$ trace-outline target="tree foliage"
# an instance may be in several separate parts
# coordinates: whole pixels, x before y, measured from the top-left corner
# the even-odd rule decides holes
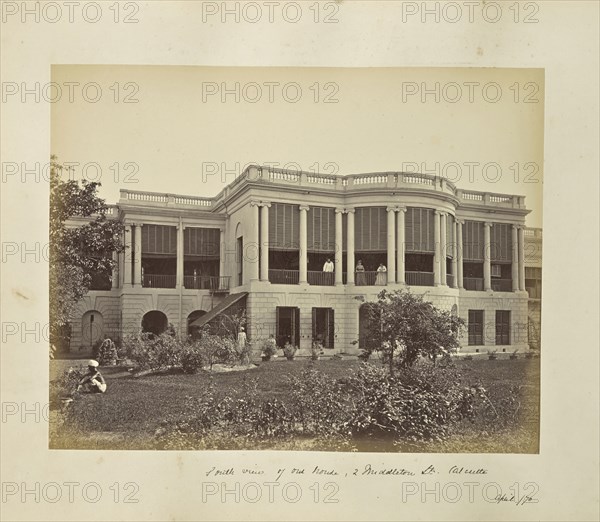
[[[459,346],[459,334],[465,323],[462,319],[449,312],[438,308],[421,296],[402,290],[391,292],[384,290],[378,294],[377,302],[366,303],[367,317],[370,327],[370,337],[367,349],[368,354],[374,351],[380,351],[388,364],[392,373],[395,365],[403,367],[412,366],[420,356],[426,356],[434,360],[441,355],[454,352]]]
[[[117,220],[107,219],[106,213],[108,208],[104,200],[98,197],[97,192],[100,183],[62,179],[63,166],[57,162],[56,156],[51,156],[49,236],[50,333],[51,346],[60,343],[60,331],[69,321],[77,303],[89,290],[93,275],[112,271],[116,263],[113,259],[113,252],[120,252],[124,250],[121,239],[123,224]],[[67,221],[76,217],[87,219],[79,226],[69,226]]]

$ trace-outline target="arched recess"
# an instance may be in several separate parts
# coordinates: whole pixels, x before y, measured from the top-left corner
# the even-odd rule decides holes
[[[168,327],[168,321],[167,316],[162,312],[157,310],[153,310],[148,312],[143,316],[142,321],[142,331],[159,335],[166,331]]]
[[[104,330],[104,319],[102,313],[96,310],[89,310],[82,315],[81,326],[81,347],[86,348],[92,348],[96,342],[103,340]]]
[[[199,328],[194,326],[189,326],[192,322],[206,314],[206,310],[194,310],[188,315],[187,320],[187,335],[192,336],[195,340],[199,335]]]

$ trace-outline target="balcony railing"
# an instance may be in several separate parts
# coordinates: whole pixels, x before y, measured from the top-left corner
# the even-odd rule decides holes
[[[512,291],[512,279],[492,279],[491,283],[492,289],[493,290],[495,291],[510,292]]]
[[[467,290],[479,291],[483,291],[484,287],[484,278],[472,278],[464,277],[463,280],[464,288]]]
[[[294,285],[299,283],[299,271],[297,270],[273,269],[269,269],[269,281],[274,284],[294,284]]]
[[[143,279],[143,287],[148,288],[176,288],[176,275],[162,275],[144,274]]]
[[[447,286],[451,287],[451,289],[454,285],[455,278],[453,274],[447,274],[446,277],[446,282]]]
[[[219,290],[229,290],[230,276],[184,276],[184,287],[187,289],[196,289]]]
[[[406,271],[405,274],[405,280],[407,285],[412,286],[434,286],[434,276],[433,272]]]
[[[307,271],[307,280],[310,285],[321,286],[333,286],[335,283],[335,276],[334,272],[312,271]]]
[[[357,271],[355,274],[355,285],[358,286],[385,286],[387,283],[387,273],[383,272],[379,273],[375,271]]]

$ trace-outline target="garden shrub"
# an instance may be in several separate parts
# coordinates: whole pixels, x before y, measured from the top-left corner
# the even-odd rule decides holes
[[[71,367],[66,370],[56,379],[50,382],[50,401],[54,403],[63,398],[71,398],[76,392],[79,382],[87,372],[85,368],[77,368]]]
[[[330,376],[314,369],[307,369],[298,377],[290,377],[290,397],[294,412],[295,419],[302,434],[324,435],[338,433],[342,433],[347,415],[347,409],[342,398],[346,395],[343,391],[341,384]]]
[[[451,434],[453,428],[458,422],[472,414],[473,395],[471,389],[462,385],[460,381],[460,372],[455,368],[439,368],[427,363],[421,363],[401,370],[393,377],[384,369],[369,365],[363,365],[350,379],[351,394],[354,399],[353,408],[349,422],[349,430],[354,437],[371,437],[376,436],[389,437],[395,440],[414,441],[440,441]]]
[[[193,374],[203,367],[205,363],[205,358],[198,342],[191,342],[182,348],[181,357],[181,362],[184,373]]]
[[[100,363],[98,364],[106,366],[109,365],[114,365],[117,363],[118,355],[116,345],[111,339],[107,338],[103,340],[98,349],[97,354],[95,354],[95,359]]]
[[[133,363],[138,370],[161,370],[176,367],[181,365],[181,357],[183,348],[183,344],[177,337],[173,336],[167,332],[157,336],[151,333],[146,332],[138,334],[126,336],[123,340],[122,347],[122,354]]]
[[[197,342],[197,346],[203,360],[203,366],[209,366],[212,370],[213,364],[235,364],[239,357],[237,344],[231,337],[223,337],[205,332]]]
[[[518,408],[515,392],[489,398],[481,385],[465,385],[465,375],[453,364],[435,366],[430,362],[420,362],[411,367],[399,369],[392,377],[385,367],[364,363],[346,378],[338,380],[327,374],[310,367],[300,375],[289,378],[289,393],[284,399],[274,398],[259,400],[258,383],[256,379],[246,381],[240,389],[219,395],[212,384],[200,396],[186,400],[184,413],[169,420],[166,429],[161,435],[161,444],[181,448],[213,447],[220,436],[219,448],[226,448],[228,440],[242,440],[263,443],[273,439],[298,437],[326,442],[333,448],[351,448],[363,443],[402,444],[406,447],[424,442],[445,442],[458,432],[463,422],[474,422],[483,418],[491,430],[505,427],[507,421],[499,419],[514,419]]]

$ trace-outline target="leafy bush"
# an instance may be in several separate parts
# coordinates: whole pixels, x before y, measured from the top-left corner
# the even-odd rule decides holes
[[[184,373],[191,374],[195,373],[204,366],[205,358],[198,342],[193,342],[183,347],[181,355],[181,362]]]
[[[470,388],[461,385],[459,371],[454,367],[443,368],[424,363],[401,369],[396,376],[390,376],[384,369],[364,364],[359,371],[350,378],[351,395],[354,399],[353,409],[349,424],[349,430],[355,437],[389,436],[395,440],[414,441],[441,441],[451,433],[453,427],[461,420],[472,415],[473,395]]]
[[[138,370],[161,370],[176,367],[181,365],[181,357],[183,349],[183,343],[176,337],[167,332],[157,336],[151,333],[145,332],[140,334],[126,336],[123,340],[122,347],[122,354],[133,363]]]
[[[290,377],[291,400],[294,410],[294,416],[302,434],[325,435],[344,432],[344,426],[347,414],[347,408],[342,398],[346,396],[340,384],[327,375],[314,369],[304,370],[299,377]]]
[[[321,342],[315,341],[314,340],[311,346],[311,359],[313,360],[317,360],[324,352],[323,346]]]
[[[61,374],[59,378],[50,382],[50,400],[53,402],[63,398],[72,398],[76,391],[79,383],[86,373],[87,373],[85,368],[78,368],[70,367]]]
[[[298,349],[296,346],[288,342],[287,341],[283,349],[284,356],[288,359],[293,359]]]
[[[197,341],[198,349],[203,359],[203,364],[208,366],[212,369],[213,365],[218,363],[223,364],[235,364],[239,357],[238,344],[231,337],[221,337],[217,335],[204,332],[199,341]]]
[[[102,365],[115,365],[117,361],[118,357],[117,349],[115,343],[111,339],[107,338],[102,341],[95,355],[96,360]]]
[[[414,366],[402,368],[393,376],[383,367],[365,363],[346,378],[338,380],[311,367],[298,376],[289,378],[289,392],[283,400],[273,398],[258,400],[257,380],[249,380],[236,392],[220,395],[212,384],[197,397],[186,399],[184,413],[167,420],[158,442],[166,448],[226,448],[232,440],[263,444],[274,438],[297,438],[317,440],[332,447],[354,448],[363,443],[401,446],[410,449],[424,442],[446,443],[468,423],[483,426],[489,430],[504,429],[516,423],[519,409],[518,390],[503,389],[493,397],[479,384],[467,385],[464,374],[454,365],[437,366],[429,362],[418,362]]]
[[[269,338],[262,343],[262,354],[266,359],[270,359],[271,357],[277,353],[277,346],[275,342],[275,339],[271,338]]]

